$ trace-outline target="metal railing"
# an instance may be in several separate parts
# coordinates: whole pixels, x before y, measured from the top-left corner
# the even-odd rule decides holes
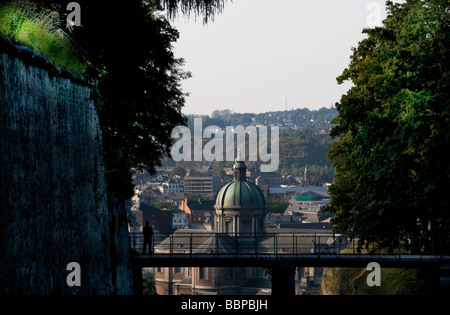
[[[373,256],[394,255],[402,256],[411,255],[421,255],[445,256],[450,255],[450,235],[422,234],[400,234],[389,236],[382,236],[366,237],[363,242],[360,238],[350,238],[345,235],[315,233],[311,234],[295,233],[236,234],[231,235],[222,233],[206,232],[190,232],[186,230],[179,230],[170,235],[158,234],[153,235],[151,250],[155,254],[199,256],[200,255],[213,255],[217,256],[228,255],[240,256],[247,255],[254,257],[265,255],[320,255],[324,254],[331,255],[369,255]],[[134,255],[141,255],[143,247],[143,233],[130,233],[130,245]]]

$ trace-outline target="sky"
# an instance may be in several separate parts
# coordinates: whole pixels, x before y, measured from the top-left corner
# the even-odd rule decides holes
[[[361,33],[364,28],[380,25],[386,16],[384,0],[234,0],[226,3],[223,12],[215,16],[213,21],[205,25],[201,18],[179,16],[170,22],[180,33],[180,38],[174,45],[174,52],[177,58],[183,58],[185,62],[184,70],[192,72],[192,77],[182,82],[182,91],[189,93],[182,113],[209,115],[215,110],[229,109],[237,113],[256,113],[301,108],[317,109],[334,105],[351,88],[351,83],[337,84],[336,79],[349,64],[352,50],[366,35]]]

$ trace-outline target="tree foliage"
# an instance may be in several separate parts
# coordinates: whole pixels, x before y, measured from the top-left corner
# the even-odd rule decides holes
[[[284,199],[270,199],[272,200],[267,200],[266,209],[266,213],[277,213],[282,214],[286,210],[289,205],[289,202]]]
[[[53,23],[55,28],[71,41],[74,51],[85,64],[83,75],[91,81],[93,86],[93,97],[96,105],[103,137],[104,158],[110,196],[117,196],[119,201],[132,195],[131,167],[147,169],[151,174],[163,156],[170,155],[170,148],[173,142],[171,132],[174,127],[185,124],[186,120],[181,111],[185,96],[180,87],[181,80],[188,78],[190,74],[182,70],[183,60],[175,58],[172,49],[172,43],[178,39],[178,31],[172,27],[162,11],[167,8],[168,15],[172,17],[180,13],[189,16],[190,12],[204,17],[204,23],[223,10],[225,0],[131,0],[120,4],[104,0],[93,1],[83,0],[77,1],[81,9],[81,26],[72,27],[65,22],[69,12],[67,8],[68,2],[57,0],[28,1],[24,0],[8,1],[8,3],[22,2],[39,8],[38,15],[47,10],[59,17],[59,23]]]
[[[203,16],[203,20],[206,24],[210,20],[217,14],[222,12],[225,4],[226,0],[156,0],[157,4],[164,7],[168,11],[169,17],[174,17],[181,13],[189,17],[192,13],[196,16]]]
[[[450,11],[449,0],[409,0],[402,4],[387,3],[388,15],[382,27],[363,30],[368,36],[353,51],[350,64],[337,79],[339,83],[350,79],[354,85],[341,99],[337,106],[338,112],[331,135],[339,138],[328,153],[328,157],[336,169],[335,180],[329,191],[332,198],[329,210],[336,215],[332,222],[336,231],[359,235],[374,233],[406,231],[410,232],[433,231],[448,231],[450,227],[450,211],[449,207],[450,191],[450,165],[449,154],[450,136],[449,69]]]
[[[95,98],[103,136],[104,160],[107,167],[109,187],[114,191],[126,194],[132,192],[131,177],[128,172],[131,167],[145,168],[152,174],[161,157],[169,153],[169,149],[172,144],[171,131],[177,125],[185,124],[185,120],[181,112],[185,96],[180,87],[180,82],[189,76],[181,69],[182,60],[176,59],[172,51],[172,43],[178,39],[178,33],[162,15],[158,14],[158,7],[151,1],[132,0],[120,5],[113,4],[107,1],[80,1],[80,5],[83,9],[82,21],[83,27],[75,28],[72,34],[74,39],[87,53],[90,66],[88,76],[93,78],[95,86]]]

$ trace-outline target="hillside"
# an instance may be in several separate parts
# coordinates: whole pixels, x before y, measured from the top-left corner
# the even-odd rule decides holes
[[[242,113],[233,113],[229,110],[215,111],[210,115],[198,116],[188,115],[188,125],[193,135],[194,118],[202,117],[202,128],[210,126],[216,126],[223,129],[229,126],[236,126],[241,125],[245,127],[253,125],[276,126],[280,126],[280,161],[278,172],[284,175],[303,176],[306,164],[308,167],[308,171],[314,175],[314,185],[333,181],[334,169],[327,160],[326,155],[332,144],[332,139],[329,135],[329,131],[332,127],[331,121],[337,114],[336,108],[322,108],[318,110],[300,109],[285,111],[269,112],[261,114]],[[164,166],[172,166],[179,165],[186,169],[203,167],[208,166],[220,172],[223,167],[232,167],[233,161],[219,162],[197,162],[183,161],[176,163],[170,159],[163,160]],[[247,168],[259,167],[260,161],[248,163]],[[204,139],[204,143],[210,140]]]
[[[380,277],[380,286],[369,286],[367,280],[372,271],[365,268],[331,267],[326,267],[323,271],[321,290],[321,295],[427,295],[432,293],[432,275],[429,269],[397,268],[381,268]],[[388,253],[388,248],[381,248],[380,253]],[[351,252],[350,247],[341,251],[342,253]],[[362,249],[362,253],[371,254],[366,249]]]

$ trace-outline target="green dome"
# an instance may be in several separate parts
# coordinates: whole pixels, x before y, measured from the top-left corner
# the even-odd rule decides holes
[[[215,209],[265,209],[265,199],[260,189],[255,185],[247,181],[245,177],[246,168],[244,162],[237,162],[234,166],[235,174],[233,182],[225,184],[219,191],[216,198],[215,205]]]
[[[265,200],[263,195],[260,189],[255,185],[249,182],[245,181],[232,181],[234,182],[228,183],[221,188],[217,195],[215,203],[215,209],[265,209]]]

